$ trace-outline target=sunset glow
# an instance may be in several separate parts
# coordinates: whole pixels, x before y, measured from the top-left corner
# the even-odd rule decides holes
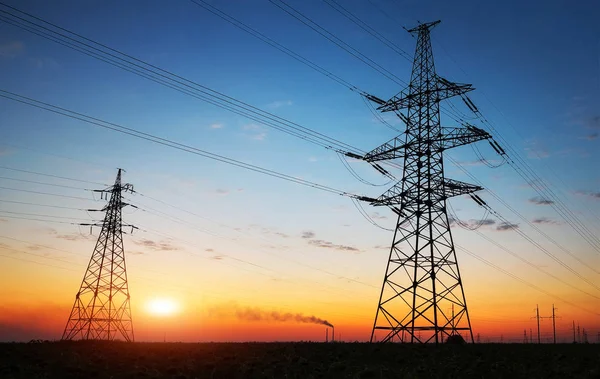
[[[295,1],[294,7],[342,41],[326,37],[284,10],[283,0],[253,1],[133,2],[6,0],[24,12],[10,23],[0,21],[0,322],[0,341],[60,340],[69,322],[82,331],[72,312],[89,308],[104,323],[104,308],[132,320],[136,342],[325,341],[335,331],[335,341],[371,341],[376,316],[382,292],[410,294],[424,282],[423,293],[439,293],[417,312],[416,295],[390,302],[394,321],[410,314],[434,320],[434,308],[448,320],[443,328],[411,328],[418,331],[472,330],[474,340],[497,342],[550,341],[600,341],[600,76],[598,49],[600,1],[560,2],[413,1]],[[422,21],[444,20],[431,33],[431,52],[406,30]],[[386,38],[374,38],[337,7],[338,2]],[[46,19],[64,31],[18,27],[28,13],[32,27]],[[414,57],[428,57],[429,71],[413,76]],[[399,214],[427,215],[427,222],[399,222]],[[455,306],[452,290],[468,305],[468,317]],[[410,93],[415,78],[434,87]],[[435,195],[439,217],[422,210],[431,207]],[[401,209],[414,193],[415,206]],[[432,123],[441,128],[423,137]],[[430,178],[417,186],[412,176]],[[15,9],[0,6],[4,18]],[[399,262],[425,266],[397,268]],[[383,333],[407,328],[376,328]],[[408,159],[407,149],[419,157]]]
[[[149,301],[146,307],[147,312],[153,315],[158,316],[170,316],[175,314],[179,312],[179,307],[177,303],[170,299],[161,298],[157,298]]]

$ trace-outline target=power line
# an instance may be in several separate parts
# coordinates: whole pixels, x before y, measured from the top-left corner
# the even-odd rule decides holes
[[[221,10],[215,6],[203,0],[189,0],[193,3],[217,16],[231,24],[264,42],[316,71],[353,91],[364,92],[357,87],[310,60],[298,54],[281,44],[275,41],[262,33]]]
[[[87,200],[92,201],[92,199],[83,197],[72,196],[68,195],[56,194],[39,191],[28,190],[16,188],[10,188],[8,187],[0,186],[0,189],[15,191],[20,192],[30,193],[51,196],[66,198],[81,200]]]
[[[62,185],[51,183],[35,181],[22,179],[8,177],[0,176],[0,179],[15,181],[23,182],[26,183],[37,184],[56,187],[62,188],[73,189],[79,190],[90,191],[89,189],[78,187]]]
[[[358,26],[363,30],[375,38],[402,57],[412,64],[412,58],[409,53],[400,48],[399,46],[382,35],[340,4],[334,0],[322,0],[329,6]]]
[[[561,245],[550,236],[535,225],[519,212],[512,207],[492,190],[488,188],[487,192],[507,208],[541,235],[560,249],[578,262],[596,273],[600,273],[594,266],[586,263],[569,250]],[[474,175],[464,168],[459,162],[449,156],[448,159],[458,168],[476,182],[481,185],[483,185],[481,181],[477,179]],[[504,217],[500,216],[504,222],[508,222]],[[524,233],[520,229],[516,232]],[[531,240],[530,236],[525,239]]]
[[[308,17],[304,15],[293,7],[281,0],[268,0],[274,5],[279,8],[317,33],[342,49],[359,60],[384,76],[398,84],[404,85],[407,84],[403,80],[368,57],[356,49],[337,37],[332,33],[328,31],[312,20]]]
[[[78,208],[62,206],[44,204],[28,202],[10,200],[0,199],[0,203],[7,203],[24,205],[28,205],[44,207],[48,207],[62,209],[74,210],[83,211],[90,211],[91,209]]]
[[[548,296],[556,299],[564,303],[592,314],[596,315],[600,315],[598,312],[592,311],[562,298],[545,290],[542,288],[523,279],[512,273],[493,263],[465,248],[458,245],[454,245],[459,249],[469,255],[483,263],[508,276],[522,283],[535,290]]]
[[[359,197],[359,196],[327,186],[267,169],[203,150],[167,139],[99,119],[30,98],[6,91],[0,89],[0,97],[48,111],[121,133],[162,145],[221,162],[273,177],[343,196],[352,197]]]
[[[4,213],[14,215],[26,216],[41,217],[64,219],[75,221],[90,221],[86,219],[85,219],[70,217],[59,216],[43,214],[37,214],[22,212],[16,212],[10,211],[0,210],[0,213]],[[9,217],[7,216],[1,215],[3,216],[1,217]]]
[[[0,166],[0,169],[3,169],[12,171],[25,173],[32,174],[49,177],[66,180],[84,183],[92,184],[102,186],[109,186],[106,184],[84,180],[73,178],[38,172],[28,170],[20,169],[4,166]]]
[[[271,113],[260,109],[249,104],[158,67],[61,27],[5,4],[0,4],[25,16],[43,23],[43,25],[27,19],[4,10],[0,10],[5,16],[0,17],[3,21],[43,37],[125,70],[144,77],[215,105],[274,128],[316,144],[330,148],[357,149],[340,141]],[[61,31],[61,33],[44,26],[45,24]]]

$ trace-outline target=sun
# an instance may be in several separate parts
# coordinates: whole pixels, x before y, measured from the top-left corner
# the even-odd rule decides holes
[[[168,316],[177,313],[178,309],[178,304],[174,301],[170,299],[161,298],[157,298],[149,301],[147,304],[146,308],[149,313],[159,316]]]

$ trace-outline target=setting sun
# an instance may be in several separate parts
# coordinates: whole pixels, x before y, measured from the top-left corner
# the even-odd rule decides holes
[[[173,314],[177,313],[179,307],[177,303],[170,299],[160,298],[162,299],[153,299],[148,302],[146,308],[148,312],[154,315],[163,316],[173,315]]]

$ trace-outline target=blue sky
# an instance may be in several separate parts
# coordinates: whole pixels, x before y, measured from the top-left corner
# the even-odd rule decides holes
[[[118,166],[126,169],[125,179],[139,191],[213,220],[209,222],[137,196],[134,200],[227,236],[220,239],[164,222],[143,212],[131,213],[132,221],[191,242],[208,258],[225,251],[299,279],[310,278],[343,288],[347,285],[311,269],[290,264],[292,259],[379,286],[391,234],[364,221],[348,199],[260,175],[159,146],[1,99],[0,165],[110,183]],[[553,186],[597,234],[600,208],[600,178],[598,145],[600,129],[600,27],[597,22],[600,6],[594,2],[515,2],[373,1],[384,14],[367,1],[345,1],[343,5],[412,56],[415,40],[400,27],[412,27],[418,21],[443,20],[432,34],[437,73],[453,81],[472,83],[476,89],[470,96],[510,144]],[[376,120],[357,95],[188,1],[7,1],[8,4],[182,76],[368,151],[396,135]],[[388,187],[369,187],[355,180],[331,152],[164,87],[0,22],[0,88],[281,172],[356,193],[377,196]],[[403,89],[360,62],[265,0],[247,1],[211,1],[213,5],[364,90],[385,99]],[[319,0],[288,2],[303,13],[404,80],[409,78],[412,65]],[[554,209],[528,201],[536,195],[507,164],[497,169],[467,164],[478,159],[468,146],[448,153],[530,220],[543,217],[561,222]],[[455,241],[521,274],[528,270],[469,232],[455,228]],[[547,224],[539,226],[588,261],[598,263],[598,255],[564,224]],[[512,232],[500,233],[489,227],[481,231],[521,252],[534,249]],[[467,199],[455,199],[452,203],[461,219],[479,219],[484,212]],[[316,239],[361,250],[354,253],[307,244],[301,233],[313,231]],[[1,209],[88,218],[80,212],[16,207],[4,204]],[[54,200],[30,194],[0,191],[0,198],[51,204]],[[171,264],[153,255],[132,257],[138,265],[150,269]],[[377,184],[386,180],[362,163],[350,162],[360,174]],[[390,211],[365,207],[386,228],[395,223]],[[466,272],[479,279],[487,272],[467,257],[461,257]],[[25,237],[39,224],[11,221],[9,227]],[[510,221],[520,221],[484,192],[481,196]],[[447,162],[447,176],[468,182],[473,181]],[[533,251],[529,257],[541,266],[553,267],[541,253]],[[52,181],[5,170],[0,176]],[[498,159],[492,148],[481,142],[481,150],[488,159]],[[283,253],[263,238],[282,243],[292,249]],[[73,233],[72,226],[51,226],[64,233]],[[80,249],[91,252],[89,241],[78,241]],[[80,208],[80,203],[61,200],[61,204]],[[158,241],[161,237],[137,235],[138,241],[145,238]],[[89,196],[81,191],[64,191],[75,196]],[[3,186],[25,186],[0,179]],[[178,264],[186,266],[186,256],[177,256]],[[451,102],[467,113],[460,99]],[[445,127],[456,123],[443,116]],[[499,284],[506,279],[494,272]],[[233,266],[248,267],[232,260]],[[541,239],[553,252],[557,249]]]

